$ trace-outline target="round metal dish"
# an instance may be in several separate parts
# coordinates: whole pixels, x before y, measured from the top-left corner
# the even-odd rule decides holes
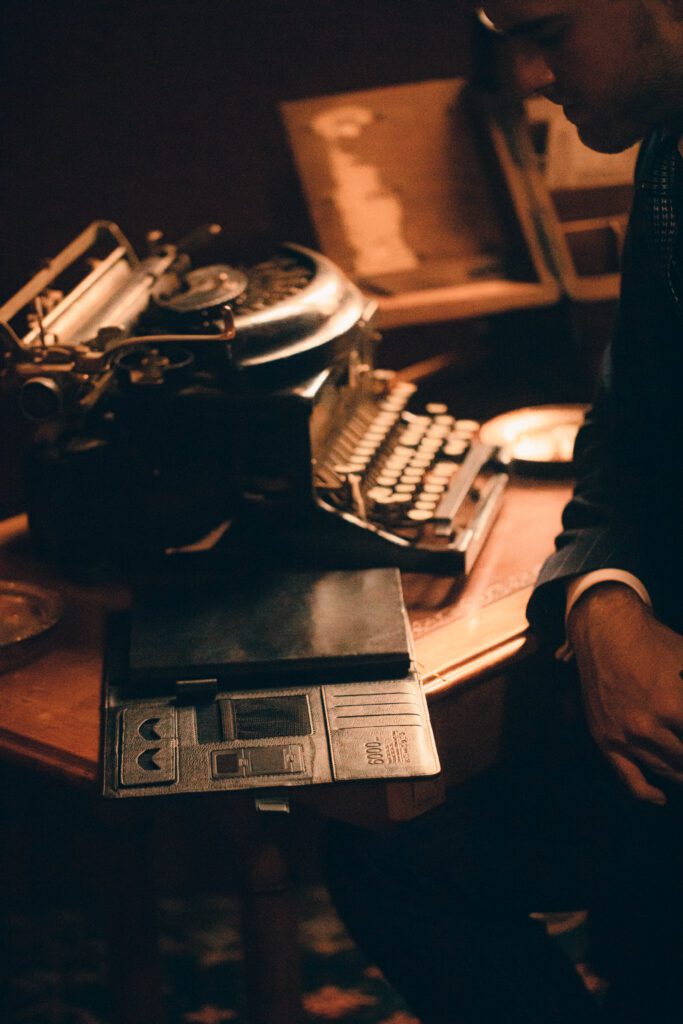
[[[63,609],[62,601],[59,595],[44,588],[30,583],[0,580],[0,671],[5,671],[20,663],[34,651],[36,639],[53,627],[61,617]]]
[[[572,461],[574,441],[588,406],[581,404],[565,404],[528,407],[514,410],[496,417],[483,424],[480,433],[480,439],[485,443],[500,446],[502,460],[508,462],[511,468],[534,475],[567,475]]]

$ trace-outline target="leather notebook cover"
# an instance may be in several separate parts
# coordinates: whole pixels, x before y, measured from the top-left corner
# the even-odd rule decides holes
[[[163,688],[180,680],[217,678],[219,687],[229,687],[237,676],[241,685],[272,685],[285,685],[285,680],[312,680],[317,683],[398,678],[409,673],[411,659],[408,626],[399,573],[396,569],[381,568],[357,571],[303,572],[256,572],[206,577],[187,577],[138,588],[134,595],[130,642],[129,679],[132,686]]]

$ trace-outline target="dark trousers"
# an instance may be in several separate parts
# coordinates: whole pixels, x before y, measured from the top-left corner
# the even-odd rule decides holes
[[[380,834],[332,822],[325,833],[323,858],[333,899],[353,938],[404,996],[423,1024],[588,1024],[595,1022],[679,1024],[683,1021],[683,800],[680,791],[672,793],[666,809],[632,800],[587,737],[574,727],[530,755],[471,780],[452,792],[446,804],[414,821]],[[588,907],[592,966],[611,983],[602,1008],[587,992],[572,963],[531,912],[579,910]]]

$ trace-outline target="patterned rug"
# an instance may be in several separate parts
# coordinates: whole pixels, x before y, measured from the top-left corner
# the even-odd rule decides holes
[[[10,913],[4,922],[11,942],[2,964],[5,984],[0,1009],[2,1024],[109,1024],[102,939],[92,918],[74,904]],[[229,895],[163,898],[160,907],[161,944],[167,981],[170,1024],[248,1024],[236,899]],[[322,886],[307,886],[300,891],[300,942],[305,1020],[313,1024],[338,1020],[346,1024],[418,1024],[398,994],[386,982],[379,971],[365,961],[344,930]]]

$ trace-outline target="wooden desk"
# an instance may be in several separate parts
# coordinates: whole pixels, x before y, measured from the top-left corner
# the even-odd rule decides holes
[[[304,787],[290,791],[291,798],[322,813],[370,825],[411,817],[439,801],[443,780],[453,783],[496,762],[511,744],[524,743],[536,703],[526,678],[514,675],[514,666],[525,665],[534,648],[526,630],[524,611],[533,580],[558,528],[560,513],[569,491],[567,485],[519,482],[510,486],[501,514],[469,580],[406,574],[404,588],[416,639],[417,657],[431,709],[444,772],[441,780]],[[33,660],[0,673],[0,757],[49,775],[95,795],[99,773],[102,663],[105,619],[109,611],[127,608],[130,596],[125,586],[89,586],[67,582],[31,556],[23,516],[0,523],[0,578],[42,583],[61,593],[65,608],[63,619],[35,650]],[[215,816],[225,818],[245,869],[242,885],[246,908],[247,979],[252,1024],[294,1024],[298,1019],[297,972],[292,941],[292,909],[287,884],[287,867],[278,845],[278,825],[271,815],[254,815],[253,794],[220,794],[211,798]],[[153,892],[138,835],[134,809],[130,809],[132,828],[108,826],[100,854],[110,907],[109,947],[118,1022],[133,1024],[163,1019],[157,996],[161,988],[161,973],[148,937],[131,947],[131,914],[151,920],[150,903]],[[510,705],[521,705],[521,731],[510,730]],[[115,819],[122,802],[105,805]],[[230,800],[230,815],[220,814],[225,798]],[[145,801],[123,801],[127,809]],[[137,845],[131,858],[132,835]]]
[[[130,599],[126,586],[91,586],[67,582],[31,555],[24,516],[0,522],[0,578],[42,583],[60,593],[66,609],[62,620],[50,635],[44,638],[32,661],[0,674],[0,756],[58,776],[73,784],[93,787],[99,777],[102,663],[105,619],[108,611],[126,608]],[[417,656],[429,700],[438,701],[458,687],[478,682],[531,650],[523,611],[535,576],[558,530],[560,513],[568,494],[567,485],[521,481],[511,485],[498,520],[471,576],[465,581],[415,574],[404,575],[404,589],[416,640]]]

